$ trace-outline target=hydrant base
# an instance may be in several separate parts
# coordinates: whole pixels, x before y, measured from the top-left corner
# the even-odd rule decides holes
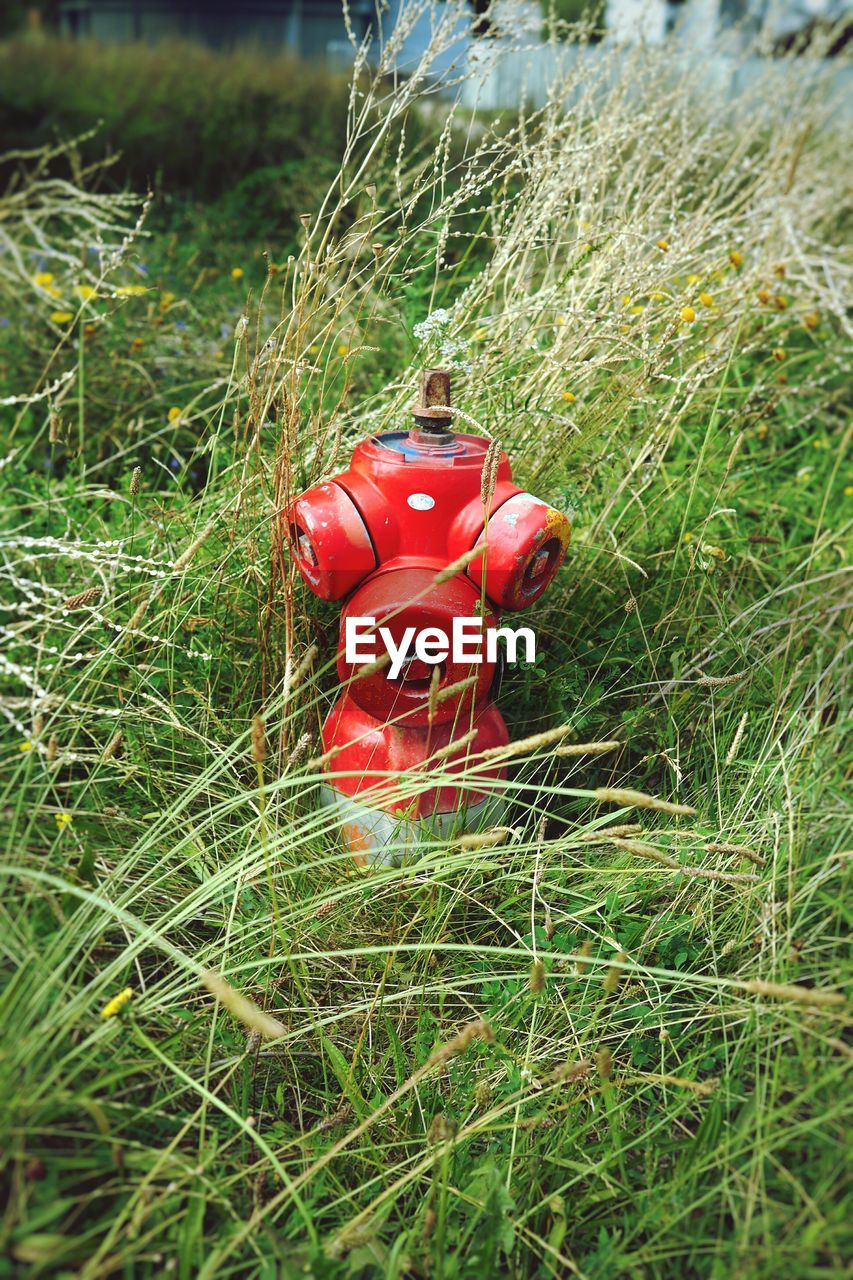
[[[344,844],[359,866],[398,866],[422,854],[437,841],[486,828],[500,822],[507,804],[502,796],[488,796],[476,803],[448,812],[440,812],[413,820],[363,804],[328,784],[321,786],[321,804],[333,811]]]

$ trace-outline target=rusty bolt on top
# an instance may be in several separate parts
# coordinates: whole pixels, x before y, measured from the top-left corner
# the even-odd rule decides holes
[[[441,368],[431,368],[423,371],[419,399],[412,409],[416,425],[416,434],[428,435],[434,443],[438,443],[435,437],[448,436],[448,443],[453,438],[450,430],[452,416],[448,411],[451,405],[451,387],[449,370]]]

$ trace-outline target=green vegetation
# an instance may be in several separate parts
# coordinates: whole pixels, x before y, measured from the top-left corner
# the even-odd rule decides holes
[[[150,213],[73,150],[5,162],[15,179],[0,201],[0,701],[2,740],[2,1275],[377,1277],[812,1277],[841,1275],[850,1245],[844,1171],[846,812],[848,658],[844,630],[852,478],[845,471],[842,209],[845,175],[818,66],[807,62],[733,105],[704,101],[655,52],[639,51],[589,85],[578,68],[544,111],[499,126],[451,112],[438,149],[399,143],[419,107],[417,86],[375,73],[354,107],[328,188],[319,175],[300,212],[243,242],[242,210],[221,201],[171,217],[166,180]],[[415,864],[357,871],[317,806],[319,725],[333,698],[337,608],[316,603],[294,577],[278,517],[289,495],[341,465],[358,437],[405,422],[419,368],[451,361],[464,424],[500,438],[521,480],[577,515],[569,560],[536,613],[539,665],[509,675],[500,698],[519,751],[510,759],[505,827],[465,841],[438,842]],[[566,748],[614,739],[606,754]],[[560,745],[534,737],[565,725]],[[222,155],[239,151],[223,124]]]

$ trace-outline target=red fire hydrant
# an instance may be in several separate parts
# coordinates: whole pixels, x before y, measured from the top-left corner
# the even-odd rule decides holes
[[[344,691],[322,725],[323,748],[333,776],[323,789],[324,802],[335,807],[346,843],[358,863],[387,862],[429,837],[495,820],[503,810],[500,785],[506,766],[482,753],[508,743],[506,724],[491,697],[497,662],[487,660],[486,635],[498,627],[501,610],[524,610],[545,591],[563,560],[570,536],[568,518],[512,483],[509,459],[502,452],[489,482],[484,480],[488,440],[451,431],[450,373],[432,368],[423,375],[420,402],[413,407],[415,427],[368,438],[356,445],[348,470],[296,498],[287,513],[290,542],[299,571],[312,592],[326,601],[348,597],[343,608],[337,666]],[[455,620],[468,619],[483,629],[478,659],[476,629],[471,623],[465,658],[452,651],[422,660],[409,650],[396,664],[363,662],[347,662],[346,641],[360,626],[362,637],[383,634],[397,654],[414,633],[452,637]],[[484,551],[451,576],[443,571],[483,543]],[[442,776],[435,787],[423,787],[430,770]],[[473,778],[454,778],[468,766]]]

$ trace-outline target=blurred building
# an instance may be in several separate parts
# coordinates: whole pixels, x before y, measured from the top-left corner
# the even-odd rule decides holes
[[[60,31],[67,36],[107,40],[142,40],[152,42],[168,38],[193,38],[217,47],[250,42],[278,51],[287,48],[306,58],[326,58],[342,46],[351,51],[340,0],[212,0],[59,0]],[[373,22],[375,10],[374,0],[349,0],[350,25],[357,40],[365,35]]]
[[[751,39],[760,31],[766,32],[771,39],[782,40],[798,32],[807,33],[817,27],[832,25],[853,12],[852,0],[606,0],[606,24],[609,35],[618,40],[660,43],[673,33],[697,47],[714,41],[732,44]]]

